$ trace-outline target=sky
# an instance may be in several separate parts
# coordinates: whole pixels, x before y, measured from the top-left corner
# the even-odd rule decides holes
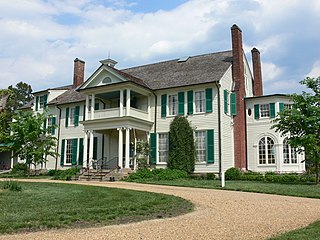
[[[314,77],[320,76],[320,33],[319,29],[320,17],[320,0],[171,0],[22,0],[0,0],[0,89],[22,81],[31,85],[34,91],[72,84],[73,78],[73,59],[79,58],[85,61],[85,78],[89,77],[100,65],[99,61],[110,57],[119,63],[115,66],[120,69],[188,56],[231,50],[231,38],[230,27],[235,23],[241,28],[243,36],[243,47],[249,63],[251,64],[251,50],[254,46],[259,49],[261,54],[264,89],[264,94],[301,92],[305,89],[298,83],[307,76]]]

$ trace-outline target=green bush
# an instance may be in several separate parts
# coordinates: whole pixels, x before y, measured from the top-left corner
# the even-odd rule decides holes
[[[9,180],[7,181],[2,182],[1,189],[5,189],[4,190],[6,189],[10,191],[22,191],[22,188],[20,184],[16,181]]]
[[[28,172],[28,168],[27,164],[23,163],[16,163],[15,165],[14,163],[11,173],[14,174],[20,175],[24,175]]]
[[[240,179],[242,180],[249,181],[264,181],[264,175],[258,172],[248,171],[242,174]]]
[[[216,176],[214,173],[207,173],[206,175],[206,179],[209,180],[215,180]]]
[[[311,182],[315,183],[316,182],[316,178],[315,175],[309,174],[302,174],[304,175],[300,175],[300,182],[304,182],[306,183],[308,182],[313,183]]]
[[[151,170],[147,169],[140,169],[142,170],[138,170],[135,172],[130,174],[128,178],[125,180],[131,181],[129,180],[145,179],[151,179],[153,178],[153,174],[152,174]]]
[[[228,180],[240,180],[241,176],[241,172],[240,169],[232,167],[233,168],[229,168],[225,173],[225,179]]]
[[[51,170],[55,172],[50,172],[50,174],[54,174],[53,177],[53,179],[58,180],[67,180],[67,181],[72,179],[76,174],[80,172],[80,168],[70,168],[66,170]]]
[[[147,169],[142,169],[130,174],[129,176],[126,180],[128,181],[145,179],[162,180],[173,180],[181,178],[186,178],[188,175],[186,171],[174,169],[155,169],[151,170]]]

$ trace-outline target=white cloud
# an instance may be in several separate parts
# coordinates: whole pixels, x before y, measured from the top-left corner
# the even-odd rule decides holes
[[[305,76],[313,77],[315,78],[320,77],[320,60],[318,61],[316,61],[313,65],[311,71]]]
[[[266,82],[273,80],[282,74],[282,69],[273,63],[267,62],[262,62],[262,67],[263,81]]]

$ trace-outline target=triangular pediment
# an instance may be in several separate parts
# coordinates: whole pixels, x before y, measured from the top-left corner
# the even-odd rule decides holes
[[[89,88],[100,86],[110,85],[121,82],[125,82],[128,81],[127,79],[117,73],[116,71],[112,70],[112,68],[108,67],[102,65],[96,72],[91,75],[88,79],[80,88],[80,89],[84,89]]]

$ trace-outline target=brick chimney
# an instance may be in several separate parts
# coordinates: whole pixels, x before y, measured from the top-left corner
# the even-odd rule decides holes
[[[84,61],[77,58],[74,61],[74,73],[73,84],[73,88],[75,88],[82,84],[84,81],[84,71],[85,63]]]
[[[237,115],[233,117],[234,137],[234,155],[235,167],[242,169],[246,169],[246,133],[245,110],[245,105],[244,101],[245,93],[244,65],[244,54],[242,46],[242,32],[240,28],[235,24],[231,27],[232,43],[232,50],[233,58],[232,69],[233,73],[234,87],[233,92],[236,93],[236,99]]]
[[[251,50],[252,56],[253,69],[254,81],[254,96],[262,96],[263,94],[262,74],[261,68],[260,53],[258,49],[254,48]]]

